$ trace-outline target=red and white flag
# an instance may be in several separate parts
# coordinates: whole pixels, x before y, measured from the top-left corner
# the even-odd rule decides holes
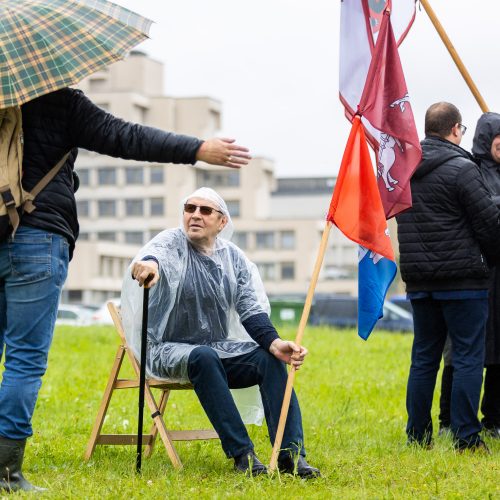
[[[390,218],[411,206],[411,194],[409,183],[412,174],[421,158],[421,152],[404,76],[398,52],[396,39],[401,42],[412,24],[415,13],[415,0],[398,0],[391,11],[391,0],[347,0],[342,3],[341,34],[340,85],[341,99],[345,106],[347,118],[351,120],[357,111],[360,115],[370,143],[376,152],[378,185],[386,218]],[[394,22],[398,30],[392,28]]]
[[[414,171],[421,159],[421,149],[405,80],[391,21],[391,15],[388,9],[383,15],[375,48],[358,108],[358,113],[366,119],[379,133],[377,139],[377,175],[380,194],[386,217],[390,218],[411,206],[411,192],[409,182]]]

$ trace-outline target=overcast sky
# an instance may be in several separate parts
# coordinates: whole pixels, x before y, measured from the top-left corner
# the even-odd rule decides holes
[[[137,47],[165,64],[165,93],[172,96],[209,96],[222,101],[223,125],[220,135],[232,136],[251,149],[252,155],[272,158],[275,162],[275,172],[280,177],[303,176],[325,176],[337,173],[349,128],[338,99],[338,63],[340,0],[250,0],[114,0],[120,4],[154,20],[150,40]],[[400,49],[400,53],[419,133],[423,137],[423,120],[426,108],[433,102],[447,100],[457,105],[462,112],[463,123],[469,127],[462,145],[470,149],[475,124],[481,112],[423,9],[418,10],[416,20]],[[500,0],[429,0],[490,109],[500,112],[500,45],[498,41]]]

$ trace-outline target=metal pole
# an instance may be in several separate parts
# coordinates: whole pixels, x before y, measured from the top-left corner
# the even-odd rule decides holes
[[[142,457],[142,444],[143,422],[143,416],[145,393],[145,374],[146,362],[147,340],[148,313],[149,293],[149,288],[144,284],[143,307],[142,325],[141,338],[140,374],[139,381],[139,407],[138,420],[137,443],[136,468],[136,473],[141,473]]]

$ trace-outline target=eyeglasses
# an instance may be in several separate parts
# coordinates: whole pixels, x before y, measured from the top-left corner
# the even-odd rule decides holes
[[[214,211],[224,215],[224,213],[223,212],[212,207],[206,206],[199,206],[194,204],[190,204],[188,203],[184,205],[184,212],[192,214],[193,213],[195,213],[197,208],[199,208],[200,214],[204,216],[208,216],[212,214]]]
[[[461,134],[464,135],[466,133],[467,129],[468,128],[464,125],[460,123],[458,125],[460,128]]]

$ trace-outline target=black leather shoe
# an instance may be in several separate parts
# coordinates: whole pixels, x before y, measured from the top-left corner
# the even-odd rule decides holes
[[[483,440],[479,440],[473,444],[461,442],[460,441],[455,445],[458,453],[462,453],[469,452],[482,455],[491,455],[491,452]]]
[[[234,467],[237,471],[250,474],[252,476],[254,476],[267,473],[267,468],[259,461],[253,450],[249,452],[236,457],[234,457]]]
[[[308,464],[304,457],[300,455],[298,457],[291,455],[287,455],[278,458],[278,465],[280,472],[285,473],[296,475],[303,479],[310,479],[314,478],[321,477],[320,470]]]

